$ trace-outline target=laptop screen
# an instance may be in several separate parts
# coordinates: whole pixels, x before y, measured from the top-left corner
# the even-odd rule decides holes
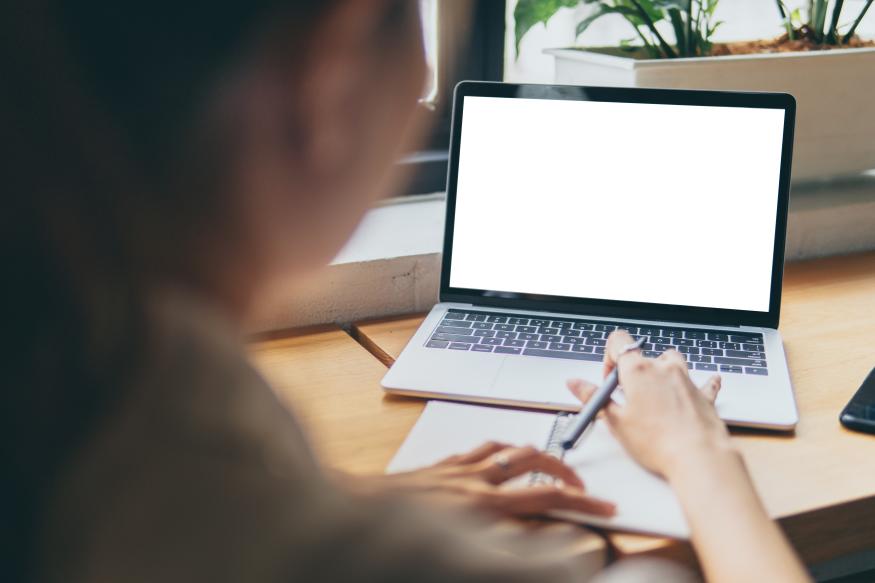
[[[769,312],[785,117],[785,109],[465,96],[461,126],[449,286],[455,288],[526,294]]]

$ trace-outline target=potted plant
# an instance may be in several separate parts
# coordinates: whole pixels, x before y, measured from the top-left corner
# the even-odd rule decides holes
[[[810,0],[805,10],[787,10],[782,0],[775,0],[776,16],[785,32],[777,38],[730,43],[714,43],[713,36],[721,23],[714,18],[718,0],[519,0],[514,11],[517,44],[531,27],[552,17],[560,8],[590,5],[592,10],[577,25],[577,35],[584,39],[587,28],[606,14],[619,14],[628,22],[634,37],[613,47],[577,47],[546,49],[556,60],[556,82],[566,84],[762,91],[782,91],[794,94],[798,103],[793,178],[799,180],[853,174],[875,167],[875,117],[872,113],[870,94],[875,87],[875,42],[863,40],[855,33],[874,0],[868,0],[852,14],[845,8],[843,0]]]

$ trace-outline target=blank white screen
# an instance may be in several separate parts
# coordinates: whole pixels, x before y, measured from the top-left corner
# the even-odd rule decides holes
[[[466,96],[462,123],[450,287],[768,312],[784,119],[783,109],[687,106]]]

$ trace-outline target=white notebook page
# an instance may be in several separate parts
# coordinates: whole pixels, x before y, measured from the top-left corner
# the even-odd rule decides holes
[[[597,526],[684,538],[689,537],[689,530],[675,495],[665,481],[642,468],[628,456],[603,423],[599,421],[587,433],[578,447],[567,454],[565,460],[583,479],[590,494],[614,502],[617,506],[617,515],[607,519],[578,513],[559,512],[556,517]],[[434,401],[430,401],[386,471],[392,473],[414,469],[432,464],[449,456],[471,450],[486,441],[495,440],[518,446],[529,445],[544,449],[548,441],[556,414],[531,412]]]

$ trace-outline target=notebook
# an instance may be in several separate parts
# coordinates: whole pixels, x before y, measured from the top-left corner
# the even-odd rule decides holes
[[[572,512],[555,512],[556,518],[602,527],[682,538],[689,538],[689,529],[676,496],[665,481],[644,469],[628,456],[603,422],[598,420],[586,431],[578,447],[564,454],[564,461],[578,472],[591,495],[614,502],[618,511],[613,517],[607,518]],[[566,413],[542,413],[435,401],[431,401],[387,468],[388,473],[407,471],[433,464],[451,455],[466,452],[489,440],[494,440],[518,446],[532,445],[559,457],[563,454],[559,441],[563,429],[572,416]],[[532,474],[507,487],[519,487],[549,478],[539,474]]]

